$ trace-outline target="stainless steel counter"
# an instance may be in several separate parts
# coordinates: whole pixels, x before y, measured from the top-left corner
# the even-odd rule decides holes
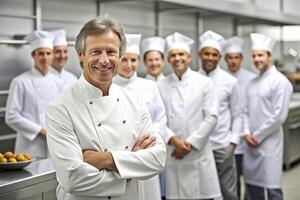
[[[35,161],[34,161],[29,165],[21,170],[8,171],[0,170],[0,199],[9,199],[20,200],[20,199],[24,200],[26,199],[37,200],[56,199],[55,192],[57,185],[56,174],[54,168],[50,159],[40,159]]]

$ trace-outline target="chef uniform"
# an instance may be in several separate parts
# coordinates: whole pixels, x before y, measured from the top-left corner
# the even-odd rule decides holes
[[[221,196],[219,183],[217,175],[216,167],[209,140],[209,137],[216,125],[217,121],[217,100],[215,94],[214,87],[211,79],[204,76],[187,68],[180,80],[175,73],[170,74],[163,80],[158,82],[159,89],[167,112],[168,126],[168,139],[174,136],[185,140],[192,145],[192,150],[181,159],[176,159],[171,155],[174,149],[173,145],[167,145],[166,185],[166,199],[209,199]],[[193,40],[179,33],[175,33],[167,37],[168,52],[178,49],[184,50],[190,55]]]
[[[144,56],[147,52],[152,51],[156,51],[161,53],[164,54],[165,50],[165,46],[166,44],[165,39],[164,39],[160,37],[151,37],[144,39],[141,44],[142,50]],[[164,79],[165,77],[163,73],[159,74],[160,75],[156,78],[150,74],[148,72],[145,77],[147,79],[155,81],[159,81]]]
[[[143,55],[150,51],[156,51],[161,53],[164,54],[165,50],[166,43],[164,38],[159,37],[151,37],[144,39],[141,44]],[[165,174],[163,171],[159,176],[160,186],[161,196],[164,197],[165,197]],[[158,82],[159,81],[164,79],[165,77],[163,73],[159,74],[159,75],[157,78],[148,73],[145,78],[149,80],[156,81]],[[166,143],[169,141],[165,141]]]
[[[65,89],[69,87],[75,83],[77,79],[73,74],[65,70],[64,68],[60,71],[59,71],[53,67],[51,67],[50,70],[51,73],[58,77],[58,78],[61,82],[64,88]],[[61,29],[50,32],[54,35],[54,39],[53,42],[54,48],[57,46],[66,46],[67,48],[66,31],[62,29]]]
[[[156,132],[160,134],[165,141],[164,131],[166,128],[166,120],[167,122],[164,106],[157,87],[155,82],[153,81],[138,77],[137,76],[136,71],[130,78],[126,78],[119,75],[117,75],[113,78],[113,82],[118,85],[131,91],[137,95],[142,98],[143,102],[145,102],[150,113],[152,122]],[[161,198],[159,179],[158,175],[144,181],[145,191],[145,196],[147,200],[160,200]],[[141,36],[140,34],[125,34],[127,43],[126,53],[131,53],[135,54],[140,55],[140,47],[139,49]]]
[[[237,197],[236,182],[237,184],[235,162],[233,152],[233,148],[231,147],[231,143],[238,145],[240,134],[242,130],[242,116],[241,103],[239,97],[240,97],[238,87],[237,79],[219,67],[218,65],[215,69],[209,72],[208,77],[212,78],[215,85],[218,99],[218,124],[210,138],[217,167],[222,193],[224,199],[235,200]],[[199,37],[200,43],[199,53],[203,48],[207,47],[216,48],[222,56],[222,49],[225,43],[225,39],[220,35],[211,31],[207,31]]]
[[[163,141],[159,135],[152,131],[152,125],[150,115],[145,105],[137,95],[112,83],[110,87],[108,96],[103,96],[102,91],[91,84],[82,75],[74,86],[68,89],[58,98],[49,105],[47,109],[47,140],[51,157],[56,170],[59,184],[57,190],[57,196],[59,200],[105,200],[109,199],[116,200],[145,200],[143,182],[137,179],[145,179],[153,176],[163,170],[165,163],[165,146]],[[99,169],[83,161],[82,154],[82,149],[92,149],[100,151],[107,151],[111,152],[115,164],[119,172],[104,169]],[[156,144],[150,148],[132,152],[133,147],[137,139],[146,133],[156,137]]]
[[[254,147],[250,147],[249,145],[245,145],[244,158],[244,175],[247,186],[247,194],[250,194],[249,200],[253,199],[257,200],[264,199],[264,189],[266,189],[270,200],[276,199],[283,199],[281,188],[282,180],[282,174],[283,142],[283,132],[282,125],[287,117],[289,106],[289,102],[292,92],[292,86],[285,76],[278,71],[275,66],[271,66],[271,67],[254,79],[250,81],[247,92],[246,97],[248,101],[247,108],[247,133],[253,135],[256,139],[258,144]],[[251,34],[252,46],[252,50],[260,50],[268,52],[272,55],[272,50],[275,43],[275,39],[269,37],[261,34]]]
[[[230,74],[234,76],[238,81],[238,85],[239,93],[241,94],[240,99],[243,108],[245,105],[246,101],[245,99],[247,86],[250,80],[257,76],[253,73],[245,69],[241,66],[240,65],[237,71],[233,72],[229,70]],[[243,138],[245,131],[245,125],[243,125],[242,131],[240,134],[240,142],[238,146],[236,147],[234,152],[235,156],[237,173],[237,185],[238,197],[241,198],[241,187],[240,178],[243,174],[243,155],[245,142]],[[243,49],[243,42],[244,42],[242,38],[235,36],[228,38],[226,43],[225,50],[224,49],[225,54],[241,54],[242,57]],[[245,112],[243,112],[243,123],[245,123]]]
[[[7,99],[5,120],[7,124],[17,132],[15,147],[14,151],[17,153],[26,153],[30,154],[34,157],[47,157],[48,153],[46,139],[39,134],[40,130],[45,127],[45,112],[48,102],[58,96],[61,91],[61,86],[57,78],[49,72],[44,75],[37,69],[34,66],[32,69],[19,75],[13,79],[10,85],[8,99]],[[30,43],[32,51],[41,48],[48,48],[53,49],[53,36],[51,33],[44,31],[35,31],[24,38]]]

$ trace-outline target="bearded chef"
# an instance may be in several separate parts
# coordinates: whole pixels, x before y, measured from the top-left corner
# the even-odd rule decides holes
[[[126,46],[126,39],[121,26],[106,15],[102,18],[93,19],[84,25],[77,37],[75,47],[83,70],[83,74],[73,87],[66,89],[64,93],[49,105],[47,111],[47,139],[50,155],[56,170],[57,179],[59,183],[57,190],[57,198],[63,200],[111,199],[122,200],[145,199],[143,182],[138,180],[149,178],[158,174],[164,169],[166,149],[163,140],[153,129],[150,115],[143,101],[136,94],[117,85],[112,82],[112,77],[116,74],[120,59]]]
[[[259,72],[259,76],[249,82],[246,97],[248,101],[247,107],[247,132],[244,137],[247,144],[244,151],[244,175],[247,187],[247,200],[263,200],[266,192],[269,200],[282,200],[283,196],[281,188],[282,183],[283,149],[283,132],[282,125],[287,117],[289,107],[289,103],[293,90],[291,84],[285,76],[278,71],[272,63],[272,54],[275,43],[275,39],[265,35],[257,33],[251,33],[252,49],[252,53],[253,63]]]
[[[58,96],[61,91],[61,86],[57,78],[53,74],[49,73],[49,68],[52,62],[53,56],[53,36],[51,33],[44,31],[35,31],[26,36],[26,41],[30,44],[31,50],[31,55],[34,61],[34,66],[29,71],[25,72],[14,78],[11,82],[6,107],[5,119],[7,124],[17,132],[15,147],[15,152],[20,153],[28,153],[34,156],[41,157],[47,157],[48,153],[46,141],[45,118],[45,113],[48,102]]]
[[[143,52],[143,56],[144,64],[147,70],[147,74],[145,78],[148,79],[156,81],[163,80],[165,77],[163,73],[164,66],[165,64],[164,59],[165,43],[166,43],[164,39],[160,37],[150,37],[145,39],[144,39],[141,44]]]
[[[69,87],[75,83],[77,79],[73,74],[65,70],[64,68],[68,59],[68,49],[66,37],[66,32],[64,29],[60,29],[50,32],[54,35],[53,46],[54,46],[53,53],[53,60],[51,65],[50,72],[57,76],[61,81],[63,85],[64,89]]]
[[[152,121],[157,133],[164,137],[164,132],[166,128],[166,120],[165,109],[157,87],[154,81],[138,77],[136,72],[140,64],[139,60],[140,58],[140,48],[141,34],[125,34],[127,42],[127,46],[126,51],[122,56],[120,65],[118,69],[118,73],[113,79],[114,83],[135,93],[136,95],[140,96],[146,105],[150,113]],[[160,200],[161,198],[159,179],[158,176],[155,176],[150,179],[143,181],[145,188],[146,199],[151,200]]]

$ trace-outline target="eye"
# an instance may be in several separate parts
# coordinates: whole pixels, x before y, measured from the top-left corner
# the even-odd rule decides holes
[[[99,55],[100,53],[100,51],[98,50],[92,50],[90,53],[91,56]]]
[[[109,50],[108,49],[107,54],[112,56],[116,55],[117,51],[113,50]]]

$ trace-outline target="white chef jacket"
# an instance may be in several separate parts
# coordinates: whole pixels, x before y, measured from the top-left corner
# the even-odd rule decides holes
[[[62,84],[64,89],[65,89],[71,86],[76,82],[77,78],[71,73],[63,69],[62,70],[61,72],[60,72],[52,67],[50,68],[50,72],[56,76],[57,76],[57,77],[62,83],[60,84]]]
[[[130,78],[121,77],[120,75],[116,75],[113,79],[114,83],[133,92],[143,99],[143,100],[147,106],[148,110],[150,113],[152,121],[156,131],[162,136],[164,140],[166,140],[164,134],[166,127],[167,120],[164,106],[157,87],[155,82],[138,77],[135,72]],[[153,177],[144,181],[146,199],[153,200],[161,200],[160,185],[158,176]],[[166,143],[169,141],[165,141]]]
[[[221,196],[220,188],[214,159],[209,139],[210,134],[212,133],[217,123],[217,101],[213,84],[210,78],[208,78],[188,68],[182,76],[180,81],[174,72],[158,83],[159,89],[167,112],[168,126],[170,129],[170,137],[176,134],[176,137],[184,139],[190,143],[193,147],[192,151],[186,155],[183,159],[179,160],[172,157],[171,155],[174,149],[173,145],[167,145],[166,185],[166,199],[207,199]]]
[[[250,81],[248,86],[247,95],[248,102],[247,107],[247,125],[248,134],[251,133],[257,139],[258,143],[257,147],[252,148],[245,144],[244,159],[244,173],[245,181],[250,184],[262,187],[271,188],[281,188],[282,176],[283,139],[283,134],[282,125],[286,119],[289,107],[289,101],[293,91],[291,83],[273,66],[272,67],[256,78]]]
[[[11,81],[6,107],[5,119],[7,124],[17,132],[17,136],[14,151],[18,153],[28,153],[34,156],[42,157],[46,157],[48,152],[47,148],[46,139],[39,135],[40,130],[45,127],[45,114],[47,103],[60,94],[62,86],[60,85],[59,81],[53,74],[49,73],[43,76],[37,69],[34,68],[17,76]]]
[[[246,99],[246,92],[247,86],[250,80],[257,76],[256,75],[256,74],[245,69],[241,67],[241,68],[234,73],[229,73],[239,80],[238,81],[238,87],[240,95],[241,107],[244,108],[244,107],[246,103],[245,97]],[[246,145],[244,140],[243,138],[246,130],[245,129],[246,127],[244,123],[245,123],[245,119],[246,115],[245,114],[245,110],[243,109],[243,122],[242,131],[240,134],[240,141],[239,145],[235,148],[235,154],[243,154],[244,145]]]
[[[210,138],[211,143],[214,150],[223,148],[227,147],[230,143],[239,144],[240,136],[241,131],[242,133],[242,128],[243,118],[237,79],[222,69],[218,65],[215,70],[211,71],[208,75],[213,81],[215,86],[218,99],[218,124]]]
[[[165,79],[165,78],[164,74],[161,73],[157,78],[157,79],[153,76],[149,74],[146,74],[145,78],[149,80],[158,81]]]
[[[103,199],[130,200],[135,199],[144,200],[144,194],[142,182],[136,180],[152,177],[164,169],[166,152],[165,146],[161,137],[157,134],[153,133],[150,115],[146,107],[135,94],[125,90],[114,84],[110,85],[109,96],[102,96],[102,91],[89,83],[81,76],[74,86],[68,89],[58,98],[48,106],[46,127],[48,132],[47,139],[50,155],[56,170],[57,177],[59,184],[57,190],[57,195],[58,199],[69,200]],[[85,149],[93,149],[101,151],[110,151],[112,155],[119,173],[104,169],[100,170],[83,161],[82,152]],[[156,136],[156,143],[153,147],[135,152],[131,151],[137,139],[146,133]],[[126,179],[133,179],[129,181]]]

